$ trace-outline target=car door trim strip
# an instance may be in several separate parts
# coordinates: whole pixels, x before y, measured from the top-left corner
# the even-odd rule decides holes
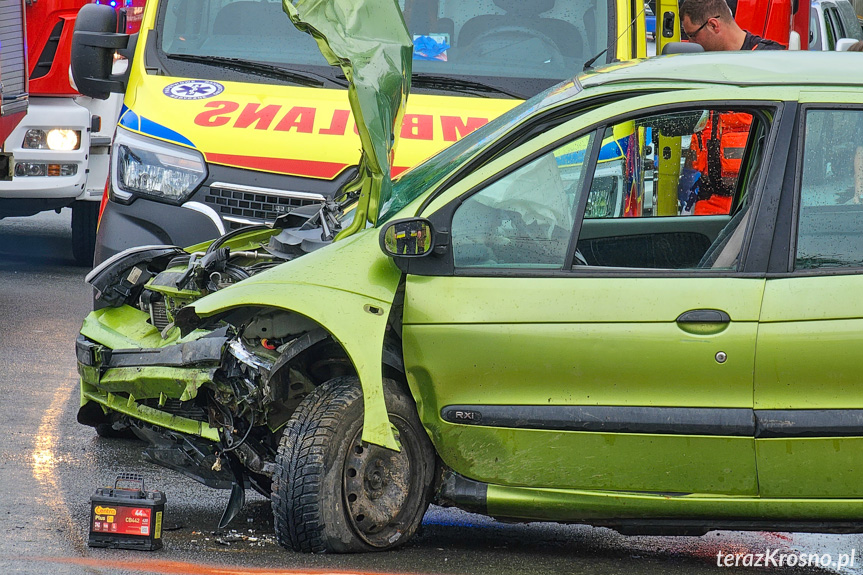
[[[810,409],[806,410],[755,410],[757,422],[756,438],[762,439],[775,438],[849,437],[863,436],[863,409]]]
[[[449,405],[441,409],[441,418],[448,423],[478,426],[559,431],[724,436],[753,436],[759,439],[782,438],[843,437],[863,437],[863,409],[754,410],[745,408],[607,406]]]
[[[641,406],[547,406],[516,405],[506,406],[469,405],[448,405],[441,410],[442,419],[450,423],[509,428],[563,431],[691,435],[728,436],[752,437],[755,433],[755,417],[752,409],[744,408],[645,407]]]

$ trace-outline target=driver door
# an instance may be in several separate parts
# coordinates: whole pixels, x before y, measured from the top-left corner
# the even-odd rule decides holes
[[[452,272],[430,275],[406,275],[403,328],[405,365],[424,421],[445,464],[470,479],[500,485],[596,490],[753,495],[757,493],[754,443],[753,376],[755,343],[764,279],[743,271],[743,254],[755,186],[761,138],[749,138],[732,214],[690,216],[677,197],[677,182],[644,182],[644,168],[659,154],[672,152],[654,147],[675,142],[685,153],[698,120],[709,110],[698,109],[675,115],[653,114],[598,126],[593,131],[567,136],[563,125],[542,139],[553,144],[528,143],[492,164],[485,180],[430,216],[437,229],[451,226]],[[673,189],[674,199],[655,196]],[[683,179],[678,172],[657,176]],[[757,128],[764,134],[770,127],[764,122]]]

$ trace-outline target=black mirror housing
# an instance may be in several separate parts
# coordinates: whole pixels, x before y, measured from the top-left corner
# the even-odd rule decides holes
[[[132,37],[116,32],[118,21],[116,11],[109,6],[97,4],[86,4],[79,10],[75,25],[71,50],[71,65],[73,78],[78,89],[84,95],[99,99],[107,99],[111,93],[124,93],[128,80],[128,75],[131,64],[124,75],[113,75],[114,52],[118,52],[131,61],[134,49],[136,36]]]

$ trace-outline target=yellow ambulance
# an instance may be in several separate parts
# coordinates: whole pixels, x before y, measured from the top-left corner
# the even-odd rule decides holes
[[[347,79],[324,59],[312,37],[294,27],[278,0],[148,0],[140,32],[131,38],[114,32],[108,11],[104,17],[79,18],[73,55],[73,74],[80,90],[96,97],[107,97],[109,92],[125,91],[125,100],[112,148],[112,166],[98,232],[95,261],[100,262],[125,249],[145,245],[192,245],[246,225],[266,223],[297,208],[326,201],[354,176],[362,149],[347,99]],[[394,177],[533,95],[594,65],[645,56],[644,3],[640,0],[398,0],[414,43],[412,85],[393,168]],[[127,71],[113,75],[108,61],[116,50],[129,58]],[[668,30],[677,30],[676,1],[663,22]]]

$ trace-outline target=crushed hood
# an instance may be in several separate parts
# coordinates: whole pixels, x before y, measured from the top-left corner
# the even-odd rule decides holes
[[[349,101],[357,125],[362,146],[362,153],[357,178],[345,187],[345,192],[360,192],[357,214],[351,226],[341,232],[339,237],[350,235],[365,227],[366,222],[376,223],[380,205],[389,198],[391,191],[390,168],[397,139],[396,125],[400,127],[410,88],[413,45],[397,0],[283,0],[284,9],[298,29],[308,32],[315,38],[323,54],[331,65],[340,66],[349,82]]]

